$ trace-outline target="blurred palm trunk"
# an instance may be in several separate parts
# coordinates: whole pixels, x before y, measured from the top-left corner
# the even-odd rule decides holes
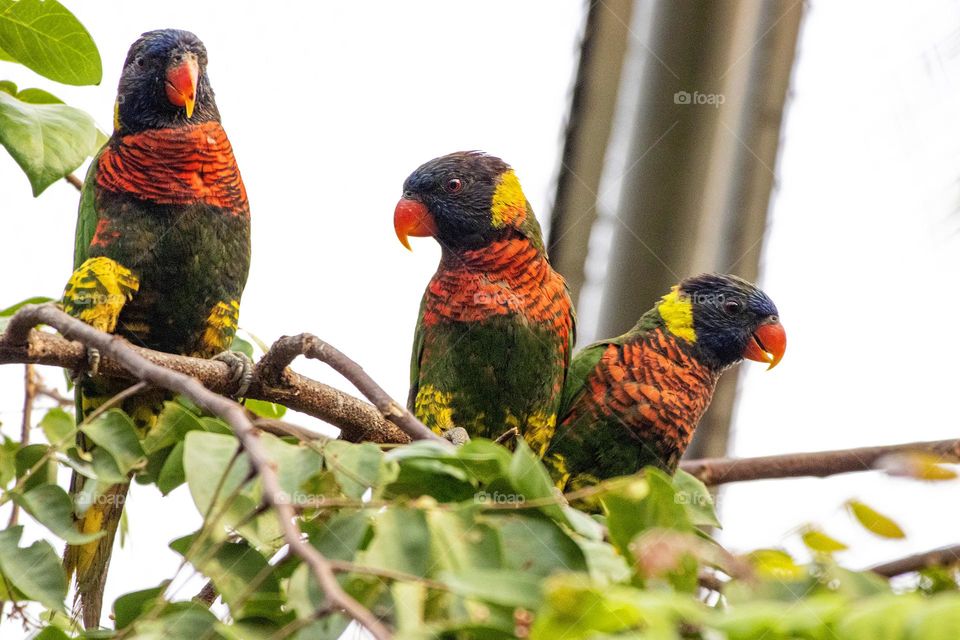
[[[802,0],[607,0],[590,3],[548,241],[553,262],[569,281],[581,314],[580,343],[624,332],[662,294],[683,277],[706,271],[732,272],[752,281],[757,280],[785,103],[803,10]],[[687,454],[691,457],[723,455],[726,451],[738,377],[725,376]]]

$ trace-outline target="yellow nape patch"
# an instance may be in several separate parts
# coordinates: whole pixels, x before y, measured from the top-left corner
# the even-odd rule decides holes
[[[453,412],[451,404],[453,395],[451,392],[444,392],[437,389],[432,385],[425,385],[419,389],[415,400],[414,413],[427,427],[440,434],[454,426],[453,419]]]
[[[139,281],[132,271],[109,258],[101,256],[86,260],[72,275],[64,291],[62,305],[65,312],[91,325],[99,330],[110,333],[114,331],[122,308],[126,302],[132,298],[139,288]]]
[[[527,208],[527,201],[514,170],[508,170],[502,175],[494,193],[491,210],[492,214],[492,225],[496,228],[502,228],[508,226],[519,226],[526,216]]]
[[[240,305],[238,300],[232,300],[228,302],[218,302],[209,313],[202,339],[203,355],[212,356],[227,350],[231,347],[238,325]]]
[[[692,304],[688,298],[680,294],[678,286],[674,286],[669,293],[662,297],[658,307],[659,313],[664,320],[668,330],[674,335],[690,342],[696,342],[697,336],[694,328]]]
[[[550,469],[550,474],[554,481],[555,485],[559,490],[564,491],[570,477],[570,473],[564,455],[557,453],[553,453],[543,459],[544,464]]]
[[[547,414],[542,411],[538,411],[527,418],[526,424],[519,427],[524,438],[532,450],[538,457],[542,457],[553,437],[556,425],[556,413]],[[507,416],[507,427],[516,426],[511,419],[514,416]]]
[[[121,126],[119,114],[119,108],[120,104],[119,99],[115,101],[114,112],[114,131],[118,133],[121,129]]]

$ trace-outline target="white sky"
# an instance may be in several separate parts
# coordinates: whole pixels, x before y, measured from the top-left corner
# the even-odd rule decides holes
[[[171,26],[191,29],[209,49],[211,80],[248,189],[253,215],[253,264],[240,322],[268,342],[281,335],[311,330],[352,356],[397,398],[405,398],[410,344],[420,296],[440,254],[432,240],[414,240],[414,253],[405,252],[393,235],[392,213],[404,177],[423,161],[449,151],[477,148],[497,154],[515,166],[541,222],[551,196],[583,8],[579,0],[527,2],[289,3],[287,12],[261,3],[74,1],[68,5],[92,31],[104,60],[104,80],[100,87],[72,88],[57,86],[11,65],[0,64],[0,78],[43,88],[88,111],[109,132],[116,84],[127,47],[143,30]],[[765,261],[764,287],[777,303],[791,339],[787,357],[773,373],[748,365],[735,423],[735,454],[743,456],[957,437],[957,411],[948,399],[956,392],[960,345],[953,335],[960,299],[954,295],[960,258],[956,114],[960,112],[960,7],[946,0],[930,0],[917,10],[911,3],[819,3],[808,11],[789,109]],[[863,474],[823,480],[796,480],[735,485],[721,494],[723,541],[736,551],[784,544],[796,551],[794,526],[815,521],[856,548],[840,559],[861,565],[956,541],[958,482],[936,486]],[[1,307],[32,295],[59,296],[71,266],[77,192],[62,182],[35,201],[12,159],[0,152],[4,235],[0,236]],[[105,601],[168,578],[178,559],[165,545],[200,522],[186,491],[161,502],[155,489],[135,485],[128,506],[132,535],[115,555]],[[849,523],[839,505],[855,496],[899,520],[909,535],[904,542],[879,542]],[[0,420],[10,436],[19,430],[22,368],[0,367]],[[297,361],[298,371],[349,390],[319,364]],[[59,370],[44,370],[47,381],[60,381]]]

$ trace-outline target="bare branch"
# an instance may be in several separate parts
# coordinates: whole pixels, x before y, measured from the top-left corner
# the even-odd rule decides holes
[[[364,441],[399,444],[409,442],[410,438],[394,424],[384,418],[375,407],[339,390],[288,370],[284,371],[280,381],[263,376],[261,363],[254,370],[254,377],[246,397],[280,404],[323,420],[341,429],[343,439],[354,442]],[[30,327],[15,327],[12,322],[6,333],[0,336],[0,364],[29,363],[57,366],[72,370],[79,370],[86,366],[86,350],[81,344],[45,332],[29,332]],[[127,345],[130,349],[154,364],[195,378],[212,391],[228,395],[235,388],[230,378],[228,365],[222,362],[174,355]],[[104,375],[120,378],[135,379],[121,364],[103,353],[99,371]]]
[[[865,447],[841,450],[787,454],[749,458],[718,458],[682,461],[680,468],[696,477],[709,486],[745,481],[806,476],[825,477],[845,473],[869,471],[874,470],[878,460],[886,456],[914,452],[933,454],[945,462],[960,462],[960,440],[942,440],[940,441],[917,442],[895,445]]]
[[[446,442],[443,438],[435,434],[423,424],[404,407],[395,402],[359,365],[335,348],[312,334],[305,333],[295,336],[284,336],[277,340],[261,360],[258,367],[265,380],[278,380],[282,378],[284,371],[296,357],[300,355],[325,362],[348,380],[371,402],[375,405],[383,416],[392,422],[413,440],[431,439]]]
[[[24,447],[28,445],[30,440],[30,432],[34,402],[38,394],[39,386],[39,381],[32,363],[24,365],[24,399],[22,411],[22,417],[20,437],[20,446]],[[19,512],[19,506],[15,501],[12,507],[7,526],[9,528],[17,524]]]
[[[932,550],[876,565],[870,568],[869,571],[888,578],[925,569],[930,567],[960,565],[960,544]]]
[[[256,429],[241,405],[204,387],[198,380],[150,361],[120,337],[103,333],[65,313],[52,304],[25,306],[12,317],[3,340],[12,344],[28,343],[33,326],[41,323],[54,327],[67,338],[77,340],[100,351],[102,356],[112,359],[135,379],[184,395],[199,406],[224,420],[240,441],[261,480],[264,500],[275,512],[285,541],[292,552],[301,558],[310,569],[330,603],[342,609],[378,639],[391,638],[390,632],[372,613],[341,588],[328,559],[304,539],[303,534],[294,520],[295,515],[290,498],[280,486],[274,461],[270,459]]]

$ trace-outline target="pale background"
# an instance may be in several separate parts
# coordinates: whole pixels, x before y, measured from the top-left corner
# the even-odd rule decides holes
[[[72,88],[55,85],[11,65],[0,64],[0,77],[43,88],[88,111],[109,132],[116,84],[127,47],[142,31],[162,27],[190,28],[207,43],[212,84],[249,193],[253,218],[253,263],[240,323],[268,342],[282,335],[311,330],[354,357],[398,399],[406,396],[409,351],[419,298],[440,254],[433,240],[414,240],[414,254],[404,250],[393,235],[392,212],[405,176],[423,161],[450,151],[483,148],[513,164],[542,223],[550,205],[584,8],[576,0],[528,2],[298,3],[72,1],[68,5],[91,30],[104,58],[104,79],[100,87]],[[960,82],[960,9],[955,2],[931,0],[923,3],[818,3],[808,8],[787,116],[761,284],[779,306],[791,342],[785,359],[773,373],[748,364],[734,422],[734,454],[743,456],[957,437],[957,340],[958,206]],[[958,482],[935,485],[863,474],[820,480],[794,480],[733,485],[721,494],[722,541],[735,551],[782,545],[802,556],[794,528],[811,521],[855,547],[839,559],[855,567],[956,541]],[[57,183],[35,201],[12,159],[0,152],[2,211],[0,308],[32,295],[58,296],[70,272],[77,193],[68,183]],[[162,501],[155,489],[134,485],[129,505],[130,537],[114,557],[105,601],[171,577],[179,558],[165,546],[200,523],[185,489]],[[900,521],[909,536],[904,542],[879,541],[852,524],[840,505],[855,496]],[[0,367],[0,416],[3,432],[16,437],[20,420],[22,366]],[[350,390],[320,364],[297,361],[298,371]],[[61,381],[59,370],[42,370],[48,382]],[[179,593],[188,598],[200,587],[194,580]],[[307,417],[290,417],[308,426],[321,426]],[[579,309],[587,325],[594,309]],[[17,633],[8,622],[3,637]]]

